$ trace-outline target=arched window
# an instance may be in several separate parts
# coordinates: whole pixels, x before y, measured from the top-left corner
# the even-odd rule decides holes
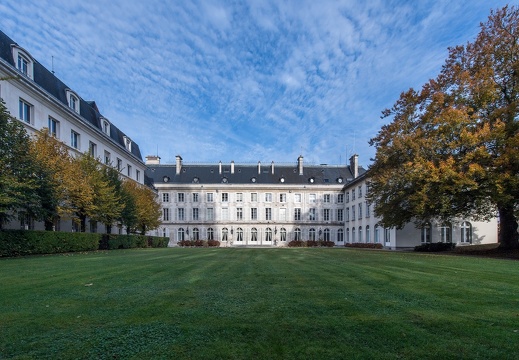
[[[370,243],[371,242],[370,233],[370,229],[369,225],[367,225],[365,231],[365,239],[366,243]]]
[[[251,231],[251,241],[257,241],[257,230],[256,228],[252,228]]]
[[[431,224],[429,223],[425,223],[422,225],[421,232],[421,243],[430,243],[431,241]]]
[[[309,240],[311,241],[315,241],[316,239],[316,230],[313,228],[312,227],[309,231]]]
[[[352,231],[352,243],[355,243],[356,241],[356,236],[355,229],[353,226]]]
[[[346,242],[348,242],[349,244],[350,240],[350,232],[348,227],[346,230]]]
[[[237,236],[236,237],[236,241],[241,242],[243,241],[243,229],[241,228],[237,228],[236,232]]]
[[[375,243],[380,243],[380,227],[377,225],[375,225],[374,235],[374,239]]]
[[[208,228],[207,232],[207,236],[208,240],[214,240],[214,230],[212,228]]]
[[[184,241],[185,239],[185,230],[183,228],[179,228],[177,232],[177,240],[180,241]]]
[[[299,241],[301,240],[301,230],[300,228],[296,228],[294,231],[294,240]]]
[[[450,223],[444,223],[440,228],[440,240],[441,242],[450,243],[452,242],[452,228]]]
[[[361,242],[363,241],[362,232],[362,228],[363,227],[359,226],[358,231],[358,238],[359,240],[357,241]]]
[[[391,239],[390,233],[390,229],[389,228],[385,228],[384,231],[384,238],[386,243],[390,243]]]
[[[200,240],[199,230],[198,228],[194,228],[193,231],[193,240]]]
[[[461,243],[471,243],[472,241],[472,226],[470,222],[464,221],[461,225]]]
[[[344,240],[344,230],[342,229],[338,229],[337,234],[337,242],[343,242]]]
[[[331,240],[330,233],[330,229],[326,228],[324,230],[324,236],[323,240],[325,241],[329,241]]]
[[[223,228],[222,231],[222,241],[228,241],[228,228]]]
[[[282,241],[286,242],[286,233],[287,233],[285,228],[281,228],[280,231],[280,241]]]
[[[271,228],[267,228],[265,234],[265,241],[269,242],[272,241],[272,230]]]

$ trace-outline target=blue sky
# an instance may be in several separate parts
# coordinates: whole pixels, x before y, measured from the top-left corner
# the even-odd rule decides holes
[[[344,164],[353,153],[359,153],[361,165],[368,166],[376,151],[367,143],[389,119],[380,119],[381,111],[392,106],[401,92],[411,87],[419,88],[429,79],[437,75],[447,55],[447,48],[473,40],[491,10],[506,5],[507,1],[489,0],[452,1],[448,0],[280,1],[251,0],[247,1],[73,0],[3,0],[0,4],[0,28],[48,69],[53,67],[57,76],[86,100],[95,100],[102,114],[138,143],[144,156],[158,153],[164,163],[173,163],[176,155],[181,155],[185,162],[261,162],[293,163],[301,153],[307,163]]]

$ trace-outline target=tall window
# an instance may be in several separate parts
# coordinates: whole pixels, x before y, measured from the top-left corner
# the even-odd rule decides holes
[[[180,241],[184,241],[185,239],[185,232],[183,228],[179,228],[177,232],[177,237],[178,239],[176,240]]]
[[[359,203],[358,206],[358,218],[361,219],[362,219],[362,203]]]
[[[368,224],[366,227],[365,233],[366,241],[366,243],[367,243],[371,242],[370,233],[370,228]]]
[[[286,230],[285,228],[281,228],[280,231],[280,241],[281,241],[285,242],[286,240]]]
[[[237,193],[236,196],[236,202],[243,202],[243,193]]]
[[[356,218],[355,213],[355,206],[352,206],[351,210],[352,208],[352,215],[351,219],[354,220],[355,220],[355,216]]]
[[[272,241],[272,230],[271,228],[267,228],[265,234],[265,241],[269,242]]]
[[[366,218],[369,218],[370,216],[370,204],[369,202],[365,202],[366,214]]]
[[[127,164],[127,176],[131,178],[132,176],[132,166],[129,164]]]
[[[440,236],[441,242],[449,243],[452,241],[451,232],[452,234],[452,229],[450,223],[444,223],[440,228]]]
[[[251,198],[251,202],[257,202],[257,193],[252,193],[250,194]]]
[[[208,240],[214,240],[214,232],[213,228],[208,228],[207,231],[207,236]]]
[[[74,149],[79,149],[80,145],[80,135],[74,131],[72,129],[71,132],[71,147],[76,148]]]
[[[110,134],[110,124],[107,120],[103,120],[103,125],[102,123],[103,131],[103,132],[109,136]]]
[[[162,196],[162,201],[165,202],[169,202],[169,193],[163,193]]]
[[[70,91],[66,91],[68,92],[68,102],[69,108],[73,110],[74,112],[79,113],[79,98],[71,92]]]
[[[237,228],[236,233],[236,241],[241,242],[243,241],[243,229],[241,228]]]
[[[193,231],[193,240],[200,240],[199,230],[198,228],[194,228]]]
[[[294,240],[299,241],[301,240],[301,230],[300,228],[296,228],[294,231]]]
[[[163,208],[163,221],[168,221],[170,220],[169,209],[170,208]]]
[[[331,241],[330,230],[331,229],[325,228],[323,234],[324,235],[323,240],[326,241]]]
[[[265,208],[265,220],[270,221],[268,220],[272,220],[272,208]]]
[[[19,53],[18,55],[17,62],[17,68],[20,72],[26,76],[30,75],[29,74],[29,67],[30,61],[24,56]]]
[[[117,159],[117,169],[118,171],[122,171],[122,160],[118,158]]]
[[[342,194],[338,194],[337,199],[337,203],[344,203],[344,194],[340,193]]]
[[[33,123],[32,122],[32,105],[28,103],[21,99],[19,99],[19,119],[29,124]]]
[[[294,220],[296,221],[300,221],[301,219],[301,208],[295,208],[294,211]]]
[[[323,198],[323,202],[326,203],[330,203],[331,201],[331,195],[329,194],[324,194]]]
[[[349,221],[349,213],[350,215],[349,209],[351,208],[347,207],[346,210],[346,217],[345,221]]]
[[[228,228],[223,228],[222,231],[222,241],[228,241]]]
[[[209,202],[213,202],[213,193],[207,193],[206,196],[206,201]]]
[[[48,125],[49,135],[50,135],[56,138],[59,138],[59,122],[55,119],[49,116],[48,121]]]
[[[197,193],[192,193],[192,202],[197,203],[199,200],[199,194]]]
[[[89,141],[89,152],[90,156],[95,157],[93,158],[97,157],[97,144],[93,143],[94,142]]]
[[[214,220],[214,209],[212,208],[207,208],[206,211],[206,218],[209,222],[210,221]]]
[[[197,208],[193,208],[192,211],[192,220],[197,221],[199,220],[199,209]]]
[[[344,210],[342,209],[337,209],[337,221],[341,221],[340,222],[344,221]]]
[[[316,208],[310,208],[309,211],[308,216],[309,214],[309,219],[310,221],[314,221],[317,220],[316,212]]]
[[[178,208],[177,211],[177,220],[180,221],[184,221],[185,219],[185,212],[184,208]]]
[[[239,220],[243,220],[243,208],[237,208],[236,211],[237,211],[236,214],[236,219]]]
[[[140,182],[141,178],[140,175],[140,173],[141,175],[140,170],[136,170],[136,176],[135,178],[137,182]]]
[[[287,201],[287,197],[286,193],[280,193],[279,196],[279,202],[284,203]]]
[[[430,243],[431,241],[431,227],[430,223],[425,223],[422,225],[421,232],[421,243]]]
[[[316,230],[313,228],[312,227],[309,231],[309,240],[311,241],[315,241],[316,239]]]
[[[346,230],[346,242],[348,242],[349,244],[350,240],[350,232],[348,227]]]
[[[222,208],[221,215],[222,213],[222,220],[229,220],[229,208]]]
[[[257,208],[251,208],[251,220],[257,220]]]
[[[104,151],[104,161],[105,165],[109,165],[111,162],[111,156],[110,152],[106,151]]]
[[[287,220],[286,213],[286,208],[280,208],[279,211],[279,220],[281,221],[285,221]]]
[[[390,233],[390,229],[389,228],[385,228],[384,231],[384,239],[386,243],[390,243],[391,239]]]
[[[358,232],[358,240],[359,238],[358,242],[362,242],[363,240],[362,235],[363,235],[362,231],[362,227],[360,226],[359,225]]]
[[[185,197],[184,193],[178,193],[177,196],[177,201],[179,202],[183,202],[185,201]]]
[[[461,243],[471,243],[472,239],[472,227],[470,222],[464,221],[461,225]]]
[[[355,243],[356,241],[356,235],[355,228],[352,228],[352,242]]]
[[[265,193],[265,202],[272,202],[272,193]]]
[[[323,221],[328,221],[332,220],[330,218],[330,209],[323,209]]]
[[[374,236],[374,242],[376,243],[380,243],[380,227],[377,225],[375,225]]]
[[[359,185],[358,188],[358,197],[361,198],[362,196],[362,185]]]
[[[355,189],[352,189],[351,192],[351,196],[352,200],[355,200],[356,198],[355,193]]]
[[[315,203],[316,201],[316,194],[309,194],[309,203]]]
[[[338,229],[337,234],[337,242],[343,242],[344,240],[344,230],[342,229]]]
[[[257,236],[257,230],[256,228],[252,228],[251,231],[251,241],[257,241],[258,237]]]

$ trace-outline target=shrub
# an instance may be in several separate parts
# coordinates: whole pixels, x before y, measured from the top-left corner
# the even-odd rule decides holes
[[[220,242],[216,240],[208,240],[207,242],[209,247],[218,247],[220,246]]]
[[[383,245],[380,243],[345,243],[344,245],[345,247],[362,248],[379,249],[383,249]]]
[[[306,243],[304,241],[300,240],[293,240],[288,243],[288,247],[305,247],[306,245]]]
[[[103,234],[101,240],[99,244],[99,249],[102,250],[125,249],[134,248],[161,247],[166,247],[168,243],[168,238],[162,237],[158,237],[143,235],[119,234]]]
[[[451,250],[455,248],[456,244],[454,243],[448,243],[439,242],[435,243],[427,243],[420,245],[416,246],[413,251],[424,252],[438,252]]]

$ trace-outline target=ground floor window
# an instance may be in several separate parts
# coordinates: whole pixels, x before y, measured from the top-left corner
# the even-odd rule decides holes
[[[265,241],[269,242],[272,241],[272,232],[271,228],[267,228],[265,234]]]
[[[451,233],[452,235],[452,229],[450,224],[448,223],[444,223],[440,228],[440,238],[441,242],[450,243],[452,240]]]
[[[369,243],[371,241],[370,236],[370,228],[368,224],[366,227],[365,233],[365,237],[366,243]]]
[[[177,240],[180,241],[184,241],[185,239],[185,230],[183,228],[179,228],[177,232]]]
[[[223,228],[222,231],[222,241],[228,241],[228,230],[227,228]]]
[[[337,232],[337,242],[343,242],[344,240],[344,233],[343,229],[339,229]]]
[[[327,227],[325,230],[324,228],[324,241],[330,241],[331,239],[330,235],[330,231]]]
[[[207,236],[208,240],[214,240],[214,230],[212,228],[208,228],[207,232]]]
[[[421,232],[421,243],[430,243],[431,241],[431,224],[429,223],[425,223],[422,225]]]
[[[280,240],[286,242],[286,230],[285,228],[281,228],[280,231]]]
[[[193,240],[200,240],[199,230],[198,228],[194,228],[193,231]]]
[[[469,222],[466,221],[461,224],[461,243],[471,243],[472,241],[472,227],[470,222]]]
[[[316,230],[313,228],[312,227],[309,231],[309,240],[311,241],[315,241],[316,235]]]
[[[294,232],[294,240],[296,241],[300,241],[301,239],[301,230],[298,228],[296,228]]]
[[[251,241],[255,241],[253,242],[257,241],[257,230],[256,228],[252,228],[251,231]]]
[[[236,233],[236,241],[241,242],[243,241],[243,229],[241,228],[237,228]]]

